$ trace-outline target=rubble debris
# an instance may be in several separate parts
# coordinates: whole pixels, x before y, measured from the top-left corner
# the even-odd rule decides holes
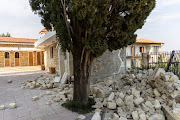
[[[13,109],[17,107],[16,103],[10,103],[9,106],[10,109]]]
[[[8,83],[12,83],[12,80],[8,80]]]
[[[86,118],[87,117],[83,115],[79,115],[76,120],[85,120]]]
[[[32,96],[32,101],[35,101],[39,99],[39,96],[34,96],[33,98]]]
[[[0,105],[0,110],[4,110],[5,109],[5,105]]]

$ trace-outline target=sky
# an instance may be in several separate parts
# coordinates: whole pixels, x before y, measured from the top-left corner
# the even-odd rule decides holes
[[[155,8],[147,19],[142,29],[137,30],[136,34],[138,35],[138,38],[150,39],[151,40],[163,42],[165,43],[162,48],[163,51],[180,50],[180,0],[156,0],[156,6]],[[41,23],[40,17],[32,12],[30,5],[28,0],[0,0],[0,33],[5,33],[9,32],[12,36],[12,37],[25,38],[32,38],[36,39],[40,38],[39,31],[44,28],[42,24]]]

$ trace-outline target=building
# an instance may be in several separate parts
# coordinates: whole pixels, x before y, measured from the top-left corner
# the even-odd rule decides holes
[[[48,30],[44,29],[40,31],[41,38],[37,41],[34,43],[36,49],[41,49],[39,50],[44,51],[44,62],[45,68],[46,70],[50,70],[50,68],[55,68],[56,72],[60,74],[59,75],[61,79],[65,79],[69,76],[72,76],[73,74],[73,57],[71,53],[67,52],[63,52],[61,49],[61,47],[56,39],[56,31],[52,30]],[[125,62],[126,57],[125,52],[124,50],[118,50],[111,52],[108,51],[106,52],[100,57],[94,60],[94,62],[92,66],[91,76],[90,78],[93,82],[98,79],[101,78],[109,76],[109,75],[118,73],[122,71],[125,72]]]
[[[141,66],[142,64],[142,53],[146,53],[153,54],[161,53],[161,48],[164,43],[162,42],[155,41],[144,39],[137,39],[135,43],[131,45],[127,46],[126,51],[126,66],[127,68],[138,67],[143,67]]]
[[[36,39],[19,38],[5,37],[0,37],[0,67],[7,67],[24,66],[35,66],[44,64],[43,53],[41,50],[34,47],[34,43],[38,40]]]

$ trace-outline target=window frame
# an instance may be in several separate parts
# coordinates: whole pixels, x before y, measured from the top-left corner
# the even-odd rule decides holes
[[[50,59],[53,59],[54,57],[54,47],[52,45],[50,48]]]
[[[4,58],[7,59],[11,58],[10,57],[10,56],[9,52],[5,52],[4,54]],[[8,57],[7,58],[6,53],[8,53]]]

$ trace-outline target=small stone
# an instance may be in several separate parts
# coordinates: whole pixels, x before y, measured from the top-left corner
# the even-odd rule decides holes
[[[178,120],[180,119],[180,108],[174,108],[173,111],[173,113]]]
[[[125,105],[124,101],[120,98],[119,98],[116,100],[116,104],[120,107],[121,107]]]
[[[126,120],[128,119],[124,117],[120,117],[119,120]]]
[[[149,119],[150,120],[165,120],[165,117],[163,115],[159,114],[154,114],[150,116]]]
[[[155,87],[154,92],[154,93],[156,97],[160,97],[161,95],[157,89]]]
[[[31,100],[35,101],[39,99],[39,97],[37,96],[35,96],[31,98],[33,99]]]
[[[154,104],[155,109],[161,109],[161,105],[159,101],[160,100],[156,100],[155,99]]]
[[[119,116],[115,113],[113,115],[113,120],[119,120]]]
[[[110,101],[114,100],[115,95],[113,91],[109,96],[108,99],[108,101]]]
[[[150,101],[146,101],[145,104],[147,106],[150,108],[153,108],[154,107]]]
[[[51,95],[52,94],[51,91],[46,91],[46,95]]]
[[[8,83],[12,83],[12,80],[8,80]]]
[[[5,106],[4,105],[0,105],[0,110],[4,110],[5,108]]]
[[[140,120],[146,120],[146,114],[143,112],[142,111],[139,115]]]
[[[52,103],[51,99],[50,101],[49,99],[46,103],[47,105],[51,105]]]
[[[96,113],[92,116],[91,120],[101,120],[100,112],[94,112]]]
[[[139,120],[139,116],[137,111],[133,111],[132,114],[133,120]]]
[[[83,115],[79,115],[76,120],[85,120],[86,118],[87,117]]]
[[[136,106],[138,106],[145,101],[144,100],[142,97],[140,97],[136,99],[135,98],[134,102]]]
[[[107,105],[108,110],[109,109],[113,109],[111,110],[116,109],[116,103],[112,102],[108,102]]]
[[[10,103],[9,106],[9,108],[13,109],[17,107],[16,104],[17,103]]]
[[[137,89],[132,89],[132,95],[137,98],[141,97],[140,96],[140,91],[135,90]]]
[[[102,108],[103,107],[103,103],[99,102],[95,102],[97,103],[93,106],[91,107],[98,109]]]

